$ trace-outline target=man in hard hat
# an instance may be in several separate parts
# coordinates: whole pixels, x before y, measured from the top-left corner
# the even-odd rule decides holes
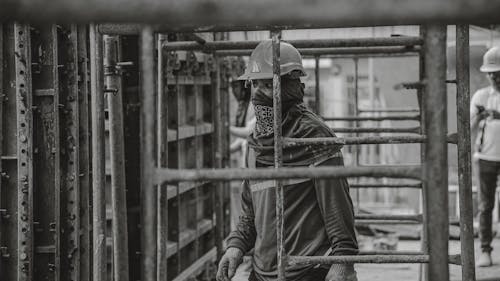
[[[500,47],[493,47],[485,53],[480,71],[486,73],[491,86],[478,90],[473,96],[471,100],[470,114],[471,122],[471,129],[478,132],[476,140],[476,149],[473,157],[478,160],[480,184],[479,189],[479,233],[482,252],[477,261],[478,266],[486,267],[492,265],[491,251],[492,231],[492,213],[494,205],[497,178],[500,173]]]
[[[354,213],[346,178],[322,180],[316,179],[283,180],[284,204],[284,247],[287,255],[305,256],[354,255],[358,254],[358,249],[354,226]],[[248,181],[243,182],[242,211],[236,230],[231,233],[227,240],[227,249],[219,264],[217,281],[234,280],[242,280],[233,276],[244,254],[252,250],[253,267],[249,277],[243,280],[277,280],[276,206],[275,185],[274,180],[256,181]],[[249,168],[266,168],[274,166],[273,94],[272,47],[271,39],[260,43],[252,53],[245,74],[240,79],[250,82],[253,88],[251,99],[255,111],[256,121],[254,130],[248,139],[249,147],[247,161]],[[306,108],[303,103],[304,87],[299,78],[305,74],[300,53],[290,44],[281,41],[280,50],[282,116],[282,127],[283,137],[300,138],[335,137],[335,135],[322,119]],[[283,167],[306,167],[328,165],[343,166],[343,158],[338,145],[315,145],[283,147]],[[305,280],[353,281],[357,280],[353,264],[336,264],[331,266],[327,265],[286,265],[286,281]]]

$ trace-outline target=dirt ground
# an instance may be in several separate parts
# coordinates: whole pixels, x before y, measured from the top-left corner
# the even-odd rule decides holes
[[[357,264],[356,269],[358,273],[358,281],[364,281],[419,281],[419,264]],[[492,256],[494,265],[492,267],[484,268],[476,267],[476,275],[477,281],[500,281],[500,238],[496,237],[493,241],[492,245],[494,249]],[[405,250],[418,251],[420,247],[419,241],[398,241],[398,250]],[[461,280],[461,267],[456,265],[450,265],[450,280],[455,281]],[[450,241],[449,247],[450,249],[449,254],[460,254],[460,241]],[[480,253],[479,240],[475,238],[475,250],[476,256]]]

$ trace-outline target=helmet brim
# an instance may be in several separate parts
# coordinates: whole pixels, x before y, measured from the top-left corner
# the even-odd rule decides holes
[[[500,71],[500,65],[483,65],[480,67],[480,71],[484,73],[495,72],[496,72]]]
[[[250,80],[272,79],[273,79],[273,75],[272,74],[264,73],[244,73],[244,74],[238,77],[237,80],[241,80],[245,81]],[[301,74],[298,76],[302,77],[306,77],[307,75],[306,71],[300,70]],[[288,74],[289,73],[285,73],[281,76]]]

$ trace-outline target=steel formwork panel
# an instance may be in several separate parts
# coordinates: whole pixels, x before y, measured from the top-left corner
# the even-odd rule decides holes
[[[61,107],[59,111],[60,120],[61,170],[61,231],[65,234],[61,236],[61,280],[77,280],[80,275],[80,200],[79,172],[79,110],[78,71],[78,46],[77,25],[61,25],[58,35],[59,37],[58,43],[59,87],[59,103]]]
[[[57,29],[55,25],[36,25],[31,33],[32,39],[33,93],[34,119],[33,140],[35,144],[34,165],[34,220],[35,248],[34,273],[41,278],[61,280],[60,271],[60,241],[61,237],[60,206],[61,189],[60,152],[59,95],[58,52],[58,44]],[[47,93],[42,96],[41,92]]]
[[[17,240],[18,234],[17,215],[18,211],[17,190],[18,175],[17,162],[17,109],[16,84],[15,57],[14,46],[15,42],[14,37],[14,24],[3,24],[2,50],[3,62],[1,66],[3,70],[2,77],[3,86],[2,90],[2,141],[1,145],[2,149],[1,159],[2,163],[1,178],[0,203],[0,209],[5,210],[0,213],[1,241],[0,239],[1,255],[0,261],[1,265],[2,275],[9,280],[17,280],[19,260],[18,262]]]
[[[89,98],[88,51],[87,47],[88,41],[88,30],[86,26],[77,26],[77,32],[78,78],[78,89],[79,119],[78,123],[79,129],[79,171],[78,176],[79,182],[80,200],[79,204],[80,208],[79,212],[80,220],[80,224],[79,228],[80,234],[80,266],[79,264],[80,272],[79,281],[90,281],[90,259],[91,255],[90,234],[90,209],[89,200],[91,187],[90,186],[90,167],[89,163],[90,159],[89,148]]]
[[[15,50],[16,54],[15,65],[16,76],[17,118],[17,132],[18,140],[17,144],[18,174],[17,189],[18,195],[18,210],[17,214],[18,224],[18,242],[17,249],[19,253],[18,259],[19,263],[17,267],[18,272],[17,281],[23,280],[30,281],[33,276],[33,168],[33,141],[32,137],[33,129],[32,119],[33,115],[32,108],[31,74],[30,33],[29,25],[15,23],[14,28]]]

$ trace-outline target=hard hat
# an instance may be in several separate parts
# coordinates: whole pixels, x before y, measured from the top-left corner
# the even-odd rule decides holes
[[[498,47],[492,47],[484,54],[483,59],[483,63],[479,70],[482,72],[495,72],[500,71],[500,48]]]
[[[268,39],[261,42],[257,46],[252,52],[244,74],[237,79],[239,80],[248,80],[269,79],[273,79],[273,68],[272,45],[272,40]],[[302,63],[302,58],[297,49],[290,44],[285,42],[280,42],[280,68],[281,76],[288,74],[295,70],[299,72],[300,76],[306,76]]]

